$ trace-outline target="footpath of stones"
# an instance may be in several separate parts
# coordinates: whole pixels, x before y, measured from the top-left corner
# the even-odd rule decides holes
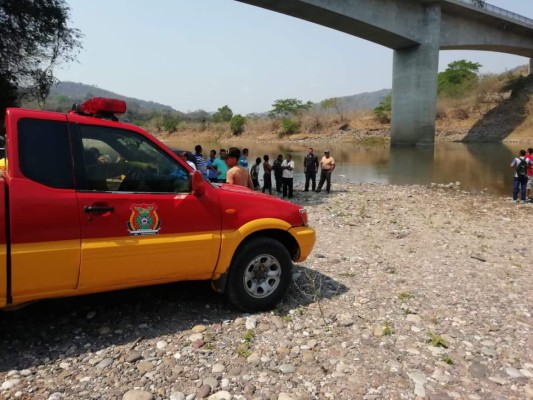
[[[17,311],[0,314],[0,399],[147,399],[263,399],[268,400],[313,399],[533,399],[532,271],[533,245],[526,228],[533,204],[511,204],[510,199],[465,192],[455,185],[429,187],[364,184],[336,186],[331,194],[297,192],[293,200],[309,209],[311,225],[317,229],[317,244],[309,259],[293,268],[294,283],[282,303],[274,311],[247,315],[232,309],[204,283],[183,283],[104,294],[39,302]]]

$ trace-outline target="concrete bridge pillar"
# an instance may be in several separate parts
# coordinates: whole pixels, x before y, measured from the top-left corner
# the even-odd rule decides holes
[[[421,45],[394,51],[393,69],[391,145],[430,145],[434,143],[438,70],[440,35],[441,9],[439,4],[433,3],[425,6],[424,15],[422,23],[423,39]]]

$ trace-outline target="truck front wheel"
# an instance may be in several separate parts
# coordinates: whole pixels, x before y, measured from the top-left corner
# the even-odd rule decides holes
[[[238,253],[230,270],[226,294],[230,303],[242,310],[251,312],[271,309],[280,301],[289,286],[292,276],[292,261],[286,248],[276,240],[269,238],[259,238],[251,241],[243,246]]]

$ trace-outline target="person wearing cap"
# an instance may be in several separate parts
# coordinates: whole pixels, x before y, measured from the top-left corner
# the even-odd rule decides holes
[[[292,158],[291,154],[286,154],[286,158],[283,162],[281,167],[283,172],[282,171],[282,175],[283,197],[287,197],[287,193],[289,198],[293,198],[293,187],[294,167],[295,165],[293,160],[292,162]]]
[[[230,147],[225,161],[229,168],[226,175],[226,183],[236,185],[247,187],[253,190],[254,188],[248,169],[243,167],[238,164],[241,154],[239,149],[234,147]]]
[[[331,174],[335,168],[335,162],[334,158],[330,156],[330,150],[325,150],[322,158],[320,162],[320,166],[321,170],[320,179],[318,186],[315,192],[319,193],[321,190],[326,181],[326,192],[330,194],[331,184]]]

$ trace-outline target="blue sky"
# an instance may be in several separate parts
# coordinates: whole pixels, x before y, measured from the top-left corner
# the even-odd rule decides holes
[[[58,79],[91,84],[123,95],[164,103],[184,112],[202,109],[212,112],[224,105],[228,105],[234,112],[243,114],[268,111],[275,100],[285,98],[295,98],[317,102],[329,97],[338,97],[392,87],[392,50],[358,38],[301,20],[231,0],[66,0],[71,9],[72,25],[84,33],[83,46],[76,63],[69,64],[56,71]],[[499,73],[527,63],[527,58],[498,53],[465,51],[440,51],[440,71],[454,60],[465,59],[483,64],[482,72]],[[492,4],[533,19],[533,6],[530,0],[491,0]]]

